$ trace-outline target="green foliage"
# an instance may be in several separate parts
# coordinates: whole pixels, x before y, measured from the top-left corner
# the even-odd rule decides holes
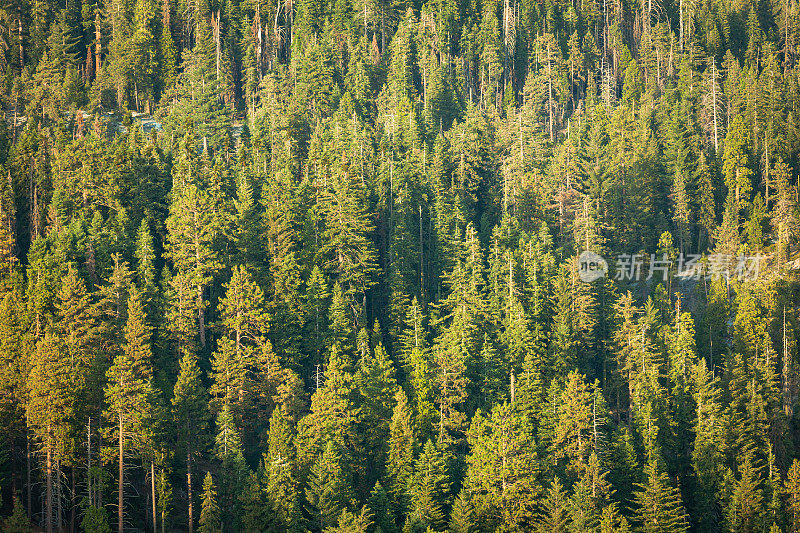
[[[15,495],[12,514],[3,522],[2,529],[3,533],[31,533],[33,530],[29,520],[18,496]]]
[[[221,511],[217,499],[216,489],[210,471],[205,476],[203,484],[202,503],[198,532],[203,533],[222,533],[222,528]]]
[[[3,494],[21,490],[6,530],[62,530],[71,522],[87,531],[109,531],[111,525],[169,530],[302,532],[657,531],[793,531],[798,529],[798,250],[797,166],[800,141],[797,2],[706,3],[352,0],[267,2],[263,0],[9,0],[0,9],[0,384]],[[586,250],[603,255],[611,270],[601,281],[583,282],[579,255]],[[654,267],[665,257],[673,262],[666,280]]]

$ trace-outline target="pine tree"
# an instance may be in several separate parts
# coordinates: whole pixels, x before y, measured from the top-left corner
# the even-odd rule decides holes
[[[732,480],[727,501],[727,507],[725,511],[725,519],[728,527],[734,530],[745,532],[758,531],[765,526],[765,504],[762,486],[762,477],[758,467],[753,464],[753,452],[745,451],[743,460],[738,466],[739,479]]]
[[[271,505],[274,509],[274,518],[276,523],[281,524],[285,529],[292,530],[299,527],[301,522],[300,509],[300,496],[296,465],[296,455],[294,447],[294,434],[291,421],[286,419],[281,409],[275,409],[270,420],[269,431],[269,441],[266,468],[268,479],[266,485]]]
[[[373,519],[375,526],[384,532],[391,533],[398,531],[390,504],[388,496],[380,482],[376,482],[375,486],[370,494],[367,504],[370,513]]]
[[[634,493],[635,509],[635,518],[642,531],[655,533],[680,532],[688,532],[688,525],[680,495],[679,489],[671,487],[667,474],[660,470],[656,461],[650,461],[645,468],[646,482],[634,484],[639,489]]]
[[[204,297],[207,288],[220,266],[212,241],[218,229],[218,222],[212,199],[208,192],[200,188],[195,183],[178,181],[176,176],[176,188],[166,225],[168,233],[167,257],[172,260],[177,270],[186,277],[185,281],[193,290],[195,296],[193,306],[197,319],[197,331],[201,346],[205,347],[206,342],[205,325],[205,311],[207,303]]]
[[[380,471],[385,463],[390,433],[390,421],[393,417],[393,403],[398,401],[397,396],[398,387],[395,377],[392,362],[388,357],[380,342],[375,348],[373,355],[368,349],[359,363],[359,369],[354,378],[361,396],[361,404],[362,422],[365,428],[369,428],[365,440],[366,449],[371,450],[371,457],[372,469]]]
[[[466,496],[480,502],[474,512],[478,523],[482,520],[494,521],[524,529],[530,526],[539,489],[536,481],[538,460],[535,450],[532,425],[525,415],[519,415],[508,402],[495,407],[486,418],[481,412],[475,414],[468,434],[471,452],[467,458],[467,469],[465,483]]]
[[[695,437],[692,453],[692,465],[697,477],[697,490],[695,494],[693,511],[699,518],[698,522],[707,530],[715,527],[720,511],[715,497],[722,485],[724,474],[724,459],[727,451],[726,430],[729,424],[729,419],[724,411],[720,401],[720,393],[717,380],[713,380],[711,372],[707,368],[705,362],[701,361],[692,368],[693,393],[696,410]]]
[[[210,389],[213,407],[218,410],[225,406],[229,406],[237,416],[244,420],[252,417],[252,409],[257,406],[253,382],[257,374],[257,362],[258,354],[268,342],[266,338],[269,327],[269,316],[266,311],[266,302],[262,291],[242,265],[234,268],[231,280],[225,285],[226,293],[219,303],[220,323],[225,336],[218,343],[218,350],[213,354],[212,365],[214,382]]]
[[[734,118],[726,137],[722,168],[725,178],[725,183],[729,192],[733,194],[737,211],[742,209],[749,198],[752,188],[750,177],[753,173],[749,166],[747,149],[748,141],[748,135],[744,119],[740,114]]]
[[[556,478],[551,484],[541,504],[542,509],[536,523],[536,531],[543,533],[547,532],[560,533],[567,533],[569,520],[568,506],[568,502],[562,486]]]
[[[334,344],[331,350],[329,362],[324,374],[324,384],[313,395],[311,401],[311,412],[298,423],[298,463],[302,471],[309,467],[326,448],[328,442],[335,442],[340,449],[346,448],[347,444],[356,440],[355,429],[361,413],[357,405],[350,365],[344,356],[338,352]]]
[[[406,523],[404,530],[415,532],[422,531],[429,527],[435,530],[441,530],[445,524],[445,510],[448,503],[447,498],[450,488],[450,481],[447,474],[443,455],[429,439],[424,446],[416,463],[415,470],[411,483],[411,501]]]
[[[28,395],[27,414],[30,425],[43,445],[45,456],[45,472],[46,486],[43,522],[48,532],[52,532],[54,527],[54,514],[55,506],[53,488],[55,473],[55,460],[62,455],[66,447],[70,420],[74,409],[74,397],[69,392],[71,385],[68,379],[70,372],[70,361],[64,356],[65,350],[62,342],[47,331],[36,345],[36,351],[32,358],[28,383],[29,388]]]
[[[270,531],[273,525],[273,511],[270,507],[269,500],[263,480],[263,472],[256,473],[250,472],[244,491],[239,496],[242,513],[241,517],[242,529],[245,531]]]
[[[187,472],[188,527],[190,533],[194,527],[194,497],[192,488],[193,464],[197,453],[202,451],[208,417],[206,409],[207,403],[206,392],[201,383],[201,376],[196,355],[191,351],[186,351],[181,359],[180,370],[173,394],[172,402],[179,444],[184,449]]]
[[[364,506],[359,514],[355,514],[345,510],[339,515],[336,526],[325,529],[326,533],[368,533],[369,529],[372,524],[370,512],[368,507]]]
[[[391,502],[395,515],[400,516],[405,515],[409,507],[411,481],[413,473],[416,442],[413,419],[413,413],[409,407],[406,395],[402,389],[398,389],[395,395],[395,404],[390,424],[389,447],[386,467],[388,492],[391,496]]]
[[[564,67],[560,49],[554,35],[550,33],[544,33],[536,40],[535,45],[540,56],[540,65],[537,77],[538,85],[542,87],[544,107],[544,113],[546,117],[547,129],[551,143],[555,142],[557,125],[556,123],[557,117],[560,113],[557,107],[558,103],[562,98],[565,89],[563,81],[564,77]]]
[[[473,533],[474,529],[474,525],[473,510],[463,490],[456,498],[453,504],[450,516],[449,529],[452,533]]]
[[[786,504],[788,517],[789,531],[797,531],[800,526],[800,460],[795,459],[789,469],[784,485],[783,491],[786,499]]]
[[[319,456],[311,469],[306,493],[306,497],[309,504],[310,525],[316,530],[320,531],[335,525],[340,514],[350,506],[350,490],[349,481],[342,467],[342,457],[334,441],[329,441],[323,452]]]
[[[342,288],[350,306],[357,310],[360,306],[358,298],[375,283],[373,277],[377,270],[376,254],[374,244],[368,239],[374,228],[366,215],[365,192],[361,183],[355,181],[355,176],[351,177],[335,174],[328,179],[324,188],[320,191],[318,208],[324,224],[320,237],[321,244],[317,256],[317,261],[330,273],[335,276]],[[358,312],[351,319],[358,320]]]
[[[30,521],[27,517],[25,510],[18,496],[14,494],[13,505],[13,509],[12,513],[3,523],[2,529],[4,533],[32,533],[33,530]]]
[[[556,417],[556,421],[550,446],[550,451],[554,460],[566,459],[566,470],[580,475],[584,472],[588,458],[593,446],[591,435],[593,418],[592,413],[593,402],[591,389],[585,382],[583,376],[574,370],[569,375],[560,396],[553,406]]]
[[[435,407],[433,401],[433,365],[429,358],[430,352],[427,346],[425,329],[423,323],[424,314],[415,297],[409,306],[405,320],[406,328],[398,342],[402,347],[402,359],[409,385],[409,399],[413,406],[416,427],[423,434],[429,435],[435,422]]]
[[[239,522],[240,511],[238,496],[244,489],[246,479],[249,472],[242,450],[241,438],[236,428],[233,415],[229,407],[225,406],[220,411],[217,417],[217,432],[215,446],[216,455],[222,465],[222,472],[218,477],[220,514],[226,523],[235,524]]]
[[[134,287],[131,291],[128,303],[128,317],[125,329],[125,345],[107,373],[108,384],[105,391],[107,407],[105,415],[111,425],[110,437],[117,441],[118,481],[118,529],[120,533],[124,530],[125,518],[124,512],[125,456],[129,449],[141,449],[148,444],[151,430],[149,417],[153,415],[151,406],[153,401],[150,330],[147,325],[139,292]]]
[[[210,472],[207,472],[203,483],[202,504],[198,530],[199,533],[222,533],[222,523],[220,507],[217,501],[217,494],[213,479]]]
[[[795,211],[795,196],[793,192],[793,188],[790,184],[791,168],[782,161],[778,159],[772,172],[775,189],[775,203],[772,213],[772,229],[777,238],[777,249],[779,256],[779,261],[786,261],[789,256],[792,239],[796,237],[800,228]]]
[[[99,343],[99,326],[96,313],[92,306],[83,281],[74,266],[70,264],[55,299],[56,317],[56,333],[62,341],[71,367],[69,379],[75,400],[76,418],[75,424],[83,424],[86,416],[97,416],[97,408],[101,403],[103,375],[106,365],[102,358],[94,353]]]
[[[153,239],[147,219],[142,219],[137,235],[136,242],[136,249],[135,254],[137,262],[136,272],[137,284],[141,289],[143,298],[146,304],[147,316],[151,322],[154,318],[155,311],[154,306],[157,291],[155,259],[156,259]]]
[[[157,508],[160,515],[161,527],[161,533],[164,533],[167,529],[170,516],[170,512],[173,500],[173,494],[172,487],[166,474],[166,470],[162,468],[156,481],[157,487]]]

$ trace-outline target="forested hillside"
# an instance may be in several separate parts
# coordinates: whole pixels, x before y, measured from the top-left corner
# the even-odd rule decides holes
[[[795,532],[800,530],[800,322],[798,174],[800,167],[800,4],[793,0],[200,0],[1,0],[0,11],[0,330],[0,510],[4,531],[109,531],[417,533],[542,532]],[[597,266],[578,259],[587,250],[606,258],[608,274],[585,282]]]

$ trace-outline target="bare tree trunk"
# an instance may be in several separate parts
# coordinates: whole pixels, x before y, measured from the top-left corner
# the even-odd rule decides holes
[[[423,230],[422,207],[420,203],[419,208],[419,235],[420,257],[420,302],[423,306],[425,299],[424,276],[424,258],[423,235]]]
[[[87,483],[88,503],[89,507],[93,507],[93,499],[92,474],[91,470],[92,466],[92,455],[91,426],[92,420],[90,416],[88,420],[87,431]]]
[[[215,17],[213,11],[210,18],[213,32],[213,37],[215,41],[216,55],[216,78],[218,82],[220,78],[221,43],[221,38],[220,25],[221,21],[220,16],[220,12],[218,9]]]
[[[95,504],[98,508],[103,506],[103,488],[102,484],[99,480],[97,486],[96,484]],[[98,417],[98,450],[103,450],[103,445],[102,422],[103,421],[102,417]]]
[[[77,504],[75,500],[76,500],[76,470],[74,464],[71,468],[71,477],[70,500],[70,512],[69,529],[70,533],[75,533],[76,513],[76,508]]]
[[[52,511],[53,509],[53,467],[52,463],[53,459],[52,454],[52,443],[48,442],[47,446],[46,465],[46,487],[45,510],[45,527],[47,533],[53,533]],[[48,426],[48,435],[50,431]],[[51,439],[49,435],[47,439]]]
[[[119,426],[118,449],[119,456],[118,463],[118,509],[118,533],[124,533],[124,450],[124,435],[123,433],[124,427],[122,414],[120,412],[119,417]]]
[[[24,69],[25,64],[24,59],[23,30],[21,16],[17,19],[18,25],[18,36],[19,52],[20,72]]]
[[[161,533],[166,533],[166,532],[165,528],[166,524],[167,511],[166,506],[163,506],[161,510]],[[163,473],[163,466],[162,468],[162,475]]]
[[[153,529],[154,533],[157,531],[157,507],[155,479],[154,461],[151,461],[150,470],[151,483],[152,505],[152,509]]]
[[[31,461],[30,438],[30,433],[26,428],[26,485],[27,507],[26,509],[27,513],[27,517],[30,521],[31,517],[32,502],[31,487]]]
[[[62,485],[60,465],[60,458],[56,460],[56,474],[55,478],[56,498],[56,530],[60,532],[62,531],[62,517],[63,513],[62,508]]]
[[[770,177],[769,172],[770,172],[769,149],[769,142],[767,129],[765,128],[764,140],[765,158],[765,165],[764,169],[765,181],[765,205],[768,209],[769,205],[770,195],[770,190],[769,181]]]
[[[188,508],[188,525],[189,533],[193,533],[193,503],[192,480],[192,471],[191,467],[192,463],[191,458],[191,451],[190,447],[187,447],[187,486]]]
[[[784,77],[787,77],[790,63],[790,51],[791,53],[789,37],[790,5],[790,0],[784,0],[784,40],[785,38],[784,47]]]
[[[203,306],[203,288],[199,286],[198,291],[197,299],[198,309],[198,331],[201,345],[204,349],[206,344],[205,331],[204,311]]]
[[[261,81],[263,76],[262,63],[263,62],[262,55],[263,47],[262,34],[260,10],[260,2],[256,2],[256,31],[257,35],[256,58],[258,76],[259,82]]]
[[[553,119],[554,121],[553,115],[552,92],[552,80],[548,79],[548,91],[549,95],[548,100],[549,122],[549,131],[550,143],[554,142]],[[549,71],[549,65],[548,68]]]
[[[100,21],[100,11],[99,7],[96,11],[95,20],[95,75],[96,79],[100,74],[101,70],[101,44]]]

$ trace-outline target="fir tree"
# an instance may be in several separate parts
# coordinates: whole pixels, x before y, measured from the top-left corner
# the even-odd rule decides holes
[[[118,464],[118,529],[120,533],[124,530],[125,517],[124,513],[125,505],[124,495],[125,475],[124,461],[127,450],[135,447],[140,449],[147,445],[151,430],[152,404],[153,400],[150,331],[145,318],[139,292],[134,288],[131,292],[128,305],[128,317],[125,329],[125,344],[122,352],[115,359],[107,374],[108,384],[105,391],[106,402],[108,406],[105,415],[113,428],[110,435],[117,443],[116,451]]]
[[[688,525],[682,503],[679,490],[671,486],[667,474],[663,472],[655,461],[650,461],[645,468],[646,482],[634,485],[639,489],[634,493],[635,509],[635,518],[643,532],[688,532]]]
[[[416,438],[411,410],[408,404],[407,398],[403,390],[399,389],[395,394],[395,404],[391,418],[388,455],[386,469],[388,484],[388,492],[391,496],[392,508],[396,516],[403,516],[409,508],[411,481],[413,475]]]
[[[203,449],[202,439],[205,434],[207,422],[206,399],[206,392],[201,383],[201,377],[196,355],[188,350],[181,359],[180,370],[174,389],[172,401],[173,410],[178,431],[178,439],[184,453],[187,472],[188,526],[190,533],[194,529],[193,473],[193,466],[195,455]]]
[[[416,532],[423,531],[430,527],[435,530],[441,530],[445,524],[445,513],[448,503],[447,499],[450,488],[450,482],[446,470],[444,458],[432,441],[428,440],[424,446],[416,463],[415,470],[411,483],[411,501],[406,523],[404,530]]]
[[[217,495],[215,486],[210,472],[208,472],[205,477],[203,484],[202,504],[198,530],[199,533],[222,533],[222,523],[220,507],[217,501]]]

